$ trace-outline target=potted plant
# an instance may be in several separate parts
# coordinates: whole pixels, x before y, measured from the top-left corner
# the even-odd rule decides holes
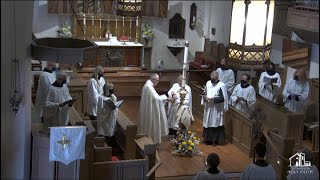
[[[58,30],[57,30],[59,38],[60,37],[72,37],[71,28],[70,26],[65,23],[64,24],[60,26]]]
[[[149,24],[145,24],[142,31],[142,38],[143,38],[145,42],[145,46],[148,46],[149,42],[152,41],[155,36],[154,32],[152,30],[151,26]]]

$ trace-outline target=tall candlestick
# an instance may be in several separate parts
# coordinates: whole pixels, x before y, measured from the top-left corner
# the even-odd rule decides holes
[[[116,20],[116,32],[117,30],[117,18]]]
[[[184,55],[183,68],[182,83],[182,87],[184,88],[186,84],[186,70],[187,66],[188,50],[189,45],[188,41],[185,42]]]
[[[85,13],[82,15],[84,16],[83,20],[83,24],[85,27],[86,23]]]
[[[109,14],[108,17],[108,30],[110,26],[109,25]]]
[[[136,26],[138,26],[138,15],[136,21]]]
[[[131,19],[129,19],[130,23],[130,28],[129,39],[131,39],[131,29],[132,23]]]
[[[124,15],[123,17],[123,28],[124,26]]]
[[[101,28],[101,17],[100,19],[100,30]]]
[[[94,24],[94,16],[92,16],[92,27]]]

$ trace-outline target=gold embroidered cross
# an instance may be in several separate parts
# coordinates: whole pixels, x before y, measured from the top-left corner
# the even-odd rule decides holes
[[[65,149],[67,144],[69,144],[71,141],[68,139],[67,138],[65,134],[63,134],[60,141],[56,142],[60,144],[61,144],[63,149]]]

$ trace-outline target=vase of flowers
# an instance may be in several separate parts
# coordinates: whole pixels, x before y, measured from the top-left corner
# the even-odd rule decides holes
[[[152,41],[155,36],[154,32],[152,30],[151,26],[149,24],[145,24],[142,31],[142,37],[144,40],[145,47],[146,46],[152,46]]]
[[[180,130],[182,131],[178,131],[177,134],[176,138],[172,139],[171,141],[174,145],[174,150],[172,153],[172,154],[186,157],[192,157],[193,155],[197,155],[201,154],[197,147],[199,144],[200,140],[201,139],[196,137],[194,132],[186,130]]]
[[[58,33],[58,37],[72,37],[71,28],[70,26],[65,23],[62,25],[61,25],[57,31]]]

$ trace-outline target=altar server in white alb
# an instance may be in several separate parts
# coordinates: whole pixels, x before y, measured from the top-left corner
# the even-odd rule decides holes
[[[168,103],[168,111],[167,116],[168,114],[168,120],[169,134],[175,134],[176,131],[179,127],[179,123],[177,120],[177,114],[180,103],[180,92],[182,84],[182,75],[180,75],[177,79],[177,83],[174,83],[172,87],[168,92],[168,96],[170,100],[171,99]],[[191,87],[186,84],[185,83],[185,88],[187,92],[184,102],[187,106],[188,105],[190,110],[192,110],[192,100]]]
[[[43,111],[44,111],[44,123],[45,127],[58,126],[67,126],[69,122],[69,110],[72,105],[72,102],[66,103],[67,101],[72,99],[72,98],[69,93],[69,90],[66,84],[67,78],[67,74],[64,72],[58,72],[56,76],[57,76],[57,79],[49,88],[46,100],[46,104]]]
[[[103,93],[103,87],[105,84],[105,80],[103,76],[104,74],[104,70],[102,66],[97,66],[94,71],[92,77],[89,81],[87,86],[88,96],[88,109],[89,119],[92,120],[96,120],[97,116],[97,106],[99,95],[100,97]]]
[[[235,76],[233,70],[227,67],[227,61],[226,59],[222,59],[220,63],[221,63],[221,66],[216,70],[219,74],[219,81],[223,82],[226,86],[228,95],[229,100],[233,91],[235,84]]]
[[[255,107],[256,99],[256,93],[254,87],[249,84],[250,79],[250,75],[246,74],[243,74],[241,77],[241,83],[235,86],[234,90],[231,96],[231,105],[248,116],[250,116]]]
[[[152,74],[148,80],[143,87],[141,95],[140,106],[139,120],[138,127],[138,133],[146,134],[152,139],[154,143],[161,143],[161,137],[168,135],[168,125],[167,118],[164,106],[166,99],[161,98],[154,88],[159,82],[159,74]]]
[[[37,91],[35,105],[36,112],[40,115],[42,122],[43,120],[43,107],[44,107],[46,103],[46,99],[49,87],[55,82],[56,78],[56,74],[53,72],[55,68],[55,63],[47,61],[47,65],[40,74],[39,78]]]
[[[285,105],[290,111],[300,113],[304,113],[306,109],[309,91],[309,83],[306,78],[306,74],[304,70],[300,69],[295,71],[293,78],[289,79],[286,83],[282,93]]]
[[[205,96],[201,102],[204,106],[203,126],[204,128],[203,132],[204,142],[208,145],[220,145],[224,143],[224,115],[228,108],[228,98],[226,85],[222,82],[218,80],[219,74],[216,70],[211,73],[211,80],[206,83],[205,92]]]
[[[281,86],[281,81],[280,76],[275,70],[275,66],[271,61],[266,71],[261,73],[259,81],[259,94],[263,97],[271,101],[276,102],[278,92]]]
[[[113,109],[113,108],[108,106],[105,101],[111,100],[114,104],[117,102],[117,98],[114,94],[113,89],[113,84],[108,82],[104,85],[103,90],[103,95],[100,96],[98,100],[97,111],[97,130],[99,135],[106,136],[108,144],[110,145],[113,143],[111,139],[113,138],[115,131],[116,123],[116,119],[118,115],[118,108]]]

